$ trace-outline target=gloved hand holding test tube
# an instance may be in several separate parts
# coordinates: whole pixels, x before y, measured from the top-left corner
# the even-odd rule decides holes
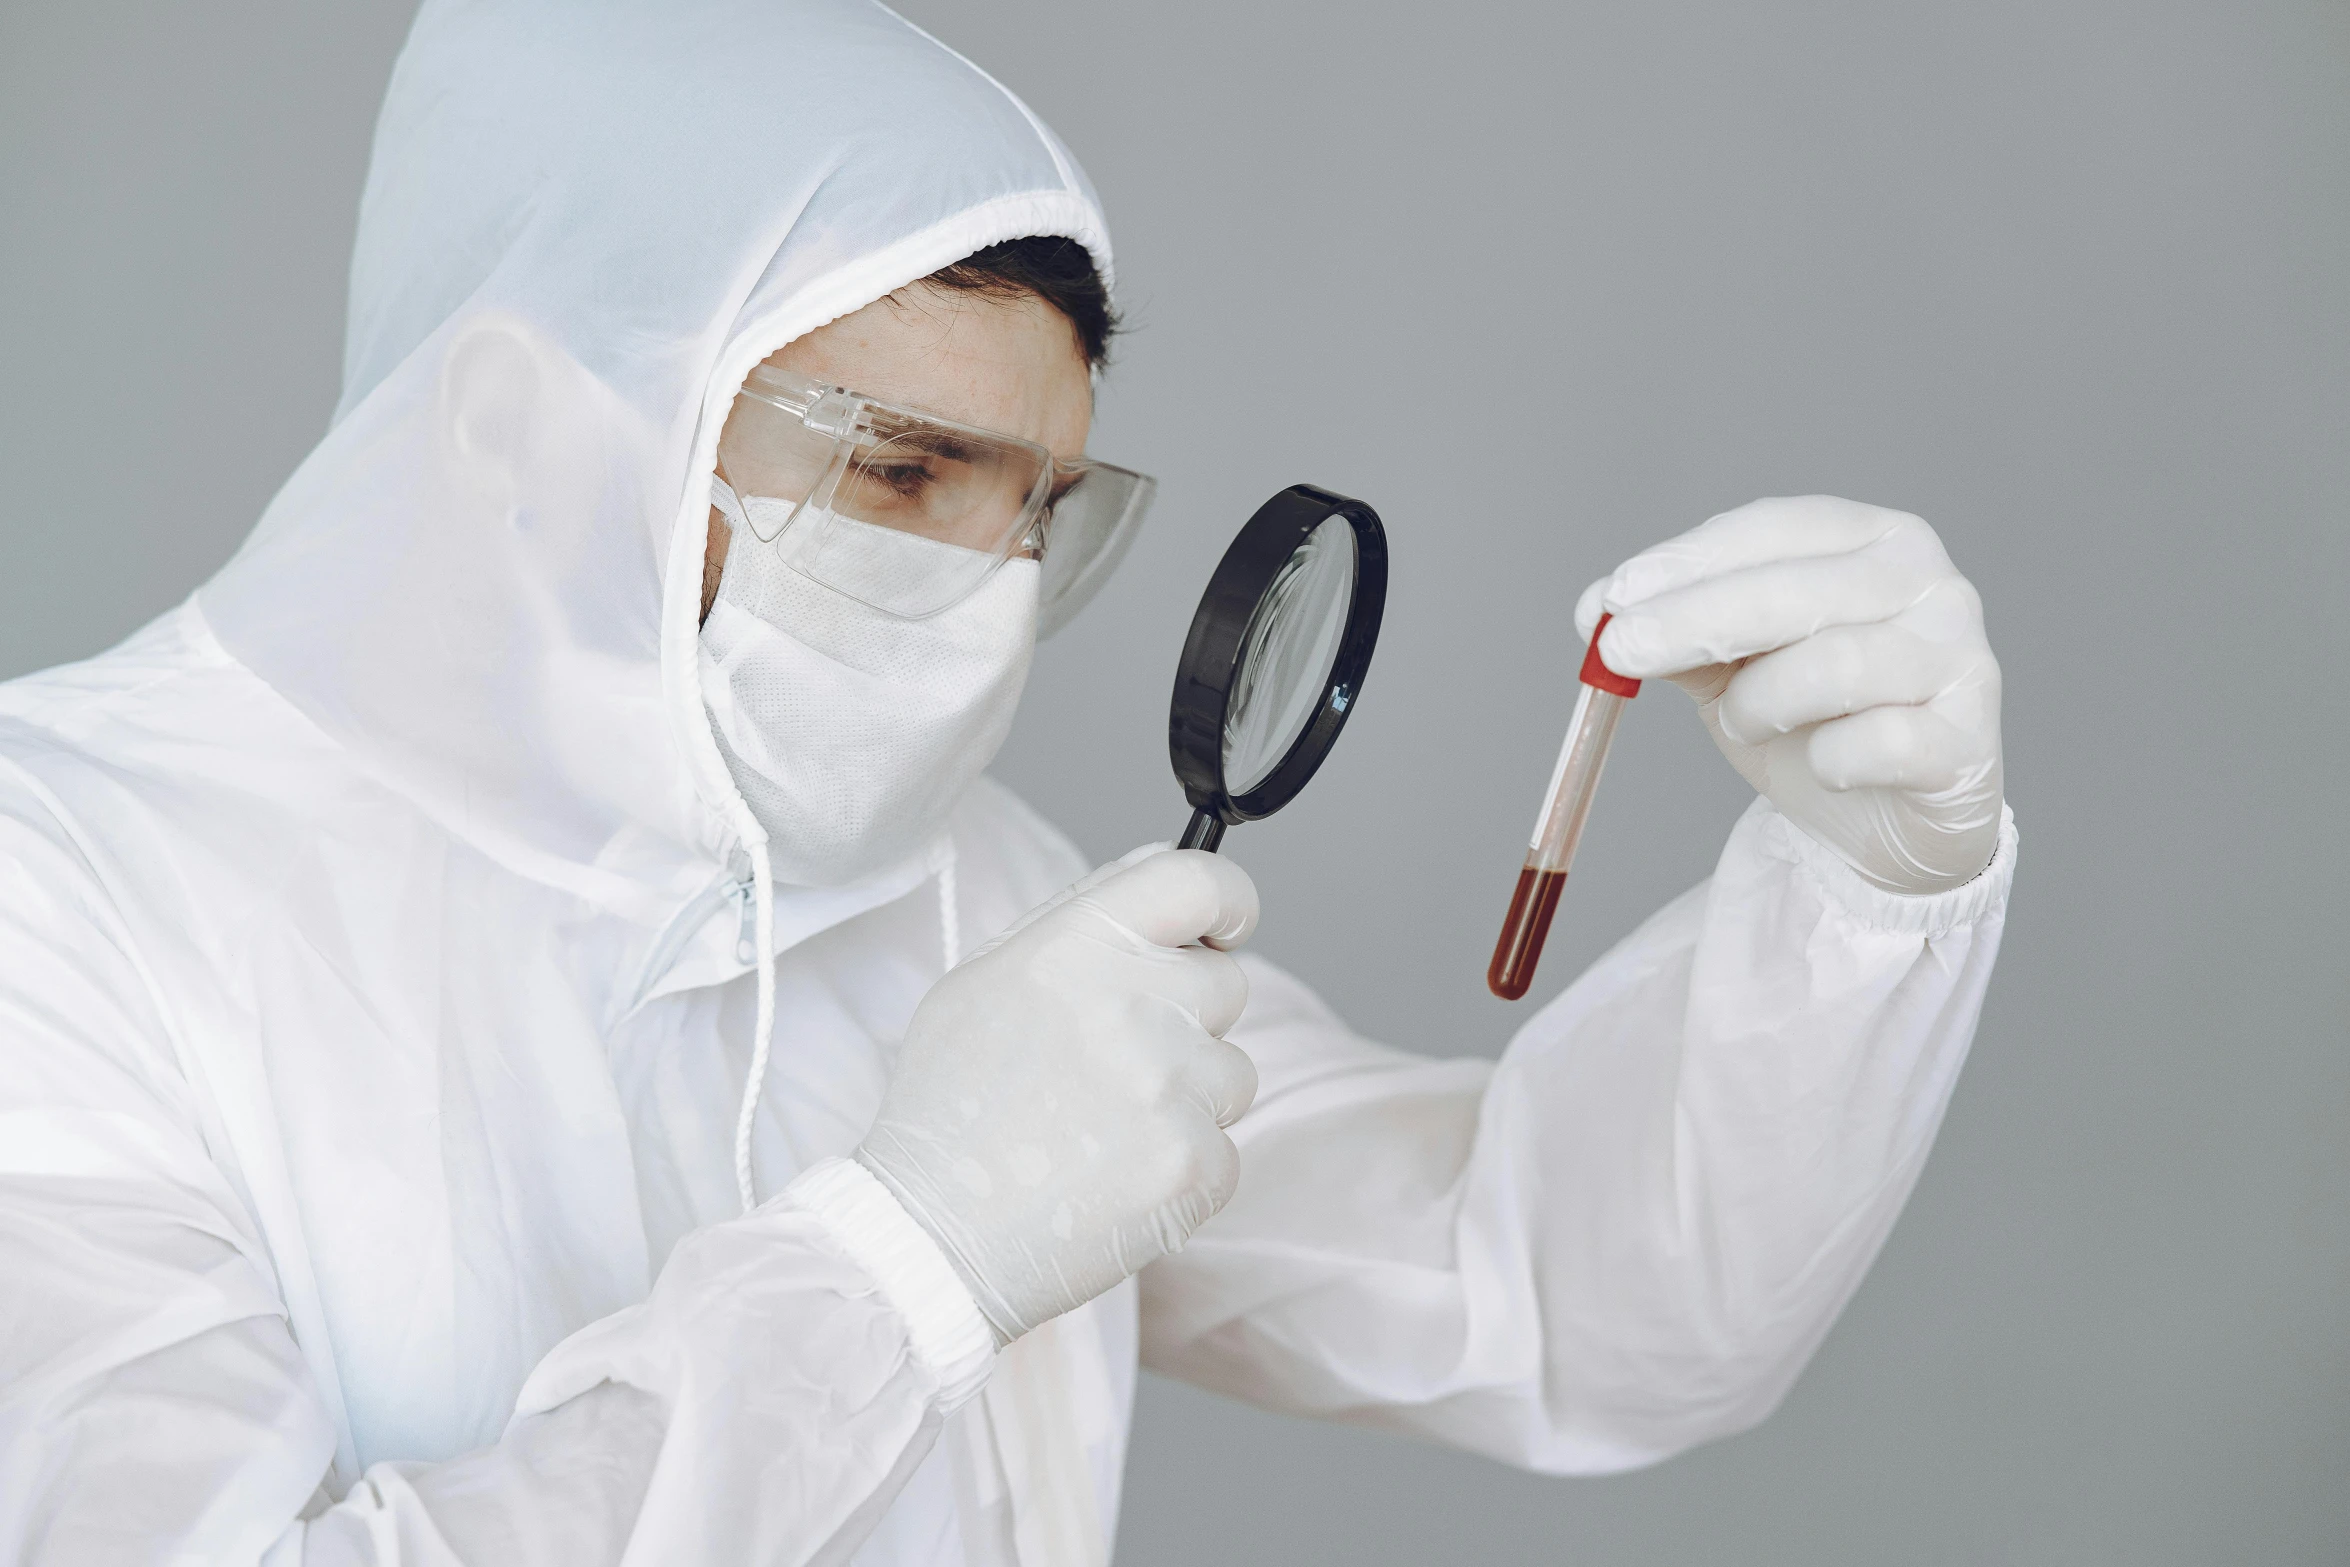
[[[1599,655],[1599,638],[1611,617],[1603,615],[1594,629],[1579,674],[1580,692],[1486,978],[1491,992],[1504,1000],[1522,999],[1529,988],[1582,834],[1623,705],[1638,694],[1640,683],[1609,670]]]

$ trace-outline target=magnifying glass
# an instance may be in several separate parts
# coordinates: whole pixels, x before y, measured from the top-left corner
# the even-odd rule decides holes
[[[1216,850],[1228,826],[1269,817],[1296,796],[1326,759],[1354,706],[1378,636],[1386,591],[1387,555],[1383,526],[1368,504],[1302,483],[1274,495],[1246,524],[1220,561],[1195,614],[1179,665],[1170,712],[1169,741],[1174,771],[1194,812],[1178,847]]]

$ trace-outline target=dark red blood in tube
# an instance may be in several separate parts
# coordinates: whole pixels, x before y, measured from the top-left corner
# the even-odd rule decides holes
[[[1488,972],[1488,987],[1499,998],[1512,1001],[1522,998],[1530,986],[1568,874],[1563,871],[1543,871],[1527,865],[1521,871]]]

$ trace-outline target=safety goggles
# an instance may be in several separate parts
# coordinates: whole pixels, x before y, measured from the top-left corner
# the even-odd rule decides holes
[[[1022,554],[1040,561],[1039,628],[1045,635],[1065,624],[1109,575],[1131,542],[1155,492],[1155,479],[1090,459],[1063,463],[1042,445],[883,402],[761,365],[749,375],[720,445],[720,505],[806,577],[886,613],[913,620],[934,616],[972,596],[1009,559]]]

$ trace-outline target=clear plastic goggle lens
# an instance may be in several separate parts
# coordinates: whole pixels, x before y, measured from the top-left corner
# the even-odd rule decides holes
[[[988,554],[1008,553],[1036,508],[1049,459],[1039,451],[982,442],[943,428],[908,427],[852,449],[835,485],[829,509],[839,516]]]
[[[1040,596],[1040,635],[1048,636],[1068,623],[1109,578],[1129,548],[1155,495],[1156,481],[1148,476],[1103,464],[1090,465],[1058,500],[1044,526],[1043,573]]]
[[[1041,446],[791,379],[762,367],[749,381],[721,441],[721,459],[752,531],[805,576],[876,608],[915,620],[939,613],[974,594],[1016,549],[1042,544],[1041,630],[1056,630],[1095,592],[1128,546],[1155,489],[1155,481],[1125,470],[1088,462],[1053,501],[1054,482],[1070,472]],[[826,431],[808,428],[809,414],[825,414]]]

